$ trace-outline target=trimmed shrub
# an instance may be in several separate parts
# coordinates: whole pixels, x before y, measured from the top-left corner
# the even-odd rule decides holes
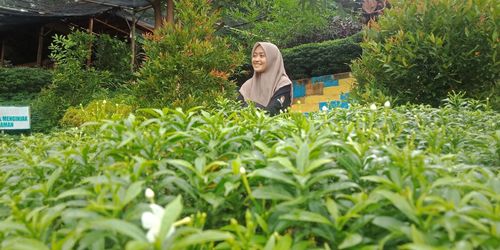
[[[363,56],[352,65],[353,73],[359,83],[355,92],[355,96],[365,96],[366,100],[374,93],[381,93],[394,97],[402,103],[422,103],[438,106],[450,91],[465,91],[468,97],[483,99],[489,97],[498,110],[500,93],[497,87],[500,70],[498,59],[498,25],[497,19],[500,5],[494,0],[469,1],[457,0],[424,0],[422,1],[402,1],[389,10],[380,18],[379,23],[372,23],[371,28],[365,31],[366,39],[362,44]]]
[[[350,37],[342,39],[328,41],[320,43],[314,43],[306,44],[283,50],[283,55],[286,71],[292,79],[306,78],[316,76],[339,73],[350,71],[349,65],[351,61],[359,57],[360,57],[362,50],[359,44],[361,40],[361,36],[359,33]]]
[[[209,3],[204,0],[191,1],[183,0],[176,4],[178,10],[176,24],[174,25],[168,23],[156,30],[154,34],[147,36],[144,45],[144,51],[147,57],[143,67],[139,70],[138,81],[135,92],[138,93],[140,104],[147,107],[162,107],[167,106],[188,108],[194,106],[210,106],[214,104],[216,97],[223,96],[231,98],[235,95],[235,83],[227,79],[242,61],[243,54],[230,48],[228,39],[214,35],[216,22],[220,19],[216,13],[212,13]]]
[[[17,67],[15,68],[0,68],[0,103],[4,104],[13,105],[19,104],[28,105],[35,96],[40,92],[42,88],[50,84],[52,80],[52,71],[38,68]]]

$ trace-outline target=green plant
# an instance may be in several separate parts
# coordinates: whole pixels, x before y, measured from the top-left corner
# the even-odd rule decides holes
[[[347,72],[350,71],[349,65],[351,61],[357,58],[361,55],[361,48],[359,44],[361,40],[361,34],[357,34],[347,38],[317,43],[306,44],[283,50],[283,57],[287,73],[293,79],[305,78],[315,76]]]
[[[119,38],[114,38],[106,34],[101,34],[96,37],[95,46],[95,58],[93,62],[93,65],[96,70],[103,71],[109,71],[112,75],[111,81],[105,86],[111,89],[116,89],[120,87],[125,83],[131,80],[133,76],[131,70],[131,54],[129,45],[125,42],[118,39]]]
[[[200,105],[205,106],[214,105],[214,101],[217,96],[234,97],[235,91],[235,84],[228,79],[242,60],[242,54],[238,51],[231,50],[226,39],[215,35],[215,30],[214,26],[218,19],[217,12],[211,12],[209,3],[203,0],[189,1],[184,0],[177,3],[178,9],[177,15],[178,19],[175,24],[166,24],[147,37],[144,43],[144,49],[147,59],[138,73],[138,78],[135,91],[138,95],[142,106],[151,107],[161,107],[166,106],[187,108]]]
[[[104,99],[108,96],[110,91],[115,90],[122,86],[123,82],[130,79],[129,68],[124,72],[119,72],[125,68],[125,57],[127,57],[126,49],[124,43],[111,38],[107,36],[96,37],[85,32],[79,31],[75,31],[66,36],[60,35],[56,35],[53,42],[50,47],[51,51],[51,56],[56,65],[53,74],[52,83],[33,101],[33,118],[34,130],[38,132],[44,132],[58,126],[59,122],[67,108],[71,106],[86,105],[93,99]],[[87,65],[87,59],[91,54],[90,43],[97,43],[96,66],[91,65]]]
[[[52,80],[52,71],[44,69],[34,68],[17,67],[15,68],[0,68],[0,103],[7,105],[29,105],[31,102],[42,89],[50,84]]]
[[[0,240],[1,248],[64,249],[82,248],[115,249],[409,249],[499,249],[500,236],[495,229],[500,220],[498,213],[500,182],[498,148],[500,144],[499,114],[491,110],[477,110],[462,106],[437,108],[420,105],[403,105],[396,108],[354,105],[350,108],[310,114],[286,113],[271,117],[253,107],[234,109],[232,102],[221,100],[214,110],[190,109],[143,109],[120,120],[105,120],[97,122],[98,129],[76,128],[49,134],[35,134],[31,136],[0,136]]]
[[[427,0],[423,1],[401,1],[388,11],[365,32],[365,41],[361,44],[363,48],[363,56],[351,65],[352,71],[358,82],[357,92],[370,92],[372,88],[381,91],[388,95],[397,97],[400,103],[421,103],[436,106],[445,98],[450,91],[463,91],[467,93],[467,97],[472,97],[476,99],[485,99],[489,97],[494,107],[498,108],[498,80],[499,76],[498,47],[498,24],[495,19],[497,15],[499,6],[496,1],[486,0],[482,1],[442,0],[437,1]]]
[[[87,122],[98,121],[105,119],[109,119],[113,120],[122,119],[129,115],[133,111],[133,107],[129,105],[120,103],[116,103],[112,100],[94,100],[84,107],[81,104],[80,107],[69,107],[60,121],[60,125],[68,127],[77,127]]]

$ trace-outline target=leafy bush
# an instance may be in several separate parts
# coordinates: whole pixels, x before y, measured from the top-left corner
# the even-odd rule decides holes
[[[357,58],[361,55],[361,48],[359,44],[361,38],[361,33],[347,38],[317,43],[306,44],[282,50],[286,71],[292,79],[306,78],[316,76],[339,73],[348,72],[350,71],[349,65],[351,61]]]
[[[112,89],[120,87],[124,83],[132,79],[133,76],[130,68],[131,54],[130,46],[125,42],[112,37],[106,34],[101,34],[96,37],[95,46],[95,58],[93,62],[93,65],[96,70],[109,72],[113,75],[112,79],[114,82],[109,84]]]
[[[206,106],[213,105],[216,97],[221,96],[232,97],[235,93],[235,84],[227,79],[242,61],[243,55],[238,51],[234,51],[229,48],[227,39],[214,35],[216,23],[218,19],[217,13],[211,12],[209,3],[204,0],[193,1],[183,0],[177,3],[177,19],[175,25],[167,23],[155,31],[152,35],[148,36],[144,44],[144,49],[147,59],[139,71],[136,89],[142,106],[153,107],[190,107],[199,105]]]
[[[195,249],[411,249],[499,249],[500,236],[497,230],[500,185],[498,120],[500,116],[497,112],[448,107],[437,109],[426,106],[402,106],[395,108],[354,106],[328,113],[312,113],[307,117],[299,113],[291,113],[270,117],[252,107],[242,110],[235,110],[232,102],[224,102],[217,111],[166,109],[144,110],[119,121],[101,121],[99,132],[76,129],[45,135],[21,137],[16,140],[0,137],[0,240],[2,249],[69,249],[79,248],[116,249],[185,249],[191,246]],[[154,232],[153,224],[158,226],[154,241],[149,240]],[[146,186],[151,189],[142,195]]]
[[[272,42],[281,48],[293,46],[298,37],[313,35],[315,31],[326,29],[328,16],[334,14],[334,10],[324,3],[309,1],[310,4],[304,5],[295,0],[260,1],[233,1],[223,4],[224,17],[223,22],[229,26],[237,28],[227,29],[228,35],[237,39],[248,48],[251,49],[254,43],[258,41],[267,41]],[[222,1],[215,1],[215,5],[221,4]]]
[[[306,33],[302,33],[291,37],[289,41],[283,46],[287,47],[287,48],[309,43],[317,43],[325,41],[345,38],[353,35],[361,31],[363,25],[351,16],[332,16],[327,19],[327,24],[322,26],[316,27],[310,30]]]
[[[28,105],[42,89],[51,83],[52,79],[52,71],[44,69],[36,68],[17,67],[15,68],[0,68],[0,103],[5,103],[10,105],[19,104]]]
[[[121,103],[116,103],[112,100],[94,100],[84,107],[81,105],[78,107],[69,107],[60,121],[61,125],[68,127],[77,127],[87,122],[98,121],[106,119],[111,120],[125,119],[133,110],[133,107],[129,105]]]
[[[398,98],[399,102],[423,103],[437,106],[449,91],[465,91],[469,97],[480,99],[490,98],[496,107],[500,108],[498,81],[500,74],[498,55],[498,23],[496,19],[500,10],[496,0],[473,1],[451,0],[426,0],[424,1],[402,1],[389,10],[365,34],[367,39],[362,43],[363,56],[352,65],[352,71],[358,82],[357,94],[361,95],[365,92],[381,92]]]
[[[35,131],[45,131],[58,125],[60,120],[63,116],[66,109],[71,106],[85,105],[94,99],[104,99],[109,95],[109,91],[117,89],[131,76],[130,69],[127,68],[125,72],[119,72],[125,68],[124,60],[127,56],[124,43],[113,39],[108,36],[96,37],[85,32],[80,31],[76,31],[66,36],[60,36],[56,35],[53,42],[50,47],[51,51],[51,56],[55,63],[55,67],[53,75],[53,82],[40,95],[33,103],[33,122]],[[89,44],[96,43],[97,53],[96,67],[87,65],[87,59],[90,54],[90,49]]]

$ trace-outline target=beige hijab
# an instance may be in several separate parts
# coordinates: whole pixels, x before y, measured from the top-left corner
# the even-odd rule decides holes
[[[266,107],[267,107],[274,93],[282,87],[292,84],[285,71],[282,55],[276,45],[266,42],[258,42],[253,46],[252,55],[257,47],[260,45],[264,50],[267,64],[264,72],[258,73],[254,72],[253,77],[246,81],[242,86],[239,91],[246,101],[250,100]]]

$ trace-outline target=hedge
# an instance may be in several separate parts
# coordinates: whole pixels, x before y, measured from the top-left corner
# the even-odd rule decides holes
[[[359,44],[362,39],[362,33],[358,33],[350,37],[318,43],[310,43],[282,50],[286,71],[292,79],[308,78],[310,77],[340,73],[350,71],[349,65],[351,61],[361,56],[362,50]]]
[[[52,82],[52,71],[44,69],[38,68],[17,67],[15,68],[0,68],[0,104],[7,104],[11,105],[24,104],[28,104],[32,98],[41,91],[42,88],[48,85]]]

